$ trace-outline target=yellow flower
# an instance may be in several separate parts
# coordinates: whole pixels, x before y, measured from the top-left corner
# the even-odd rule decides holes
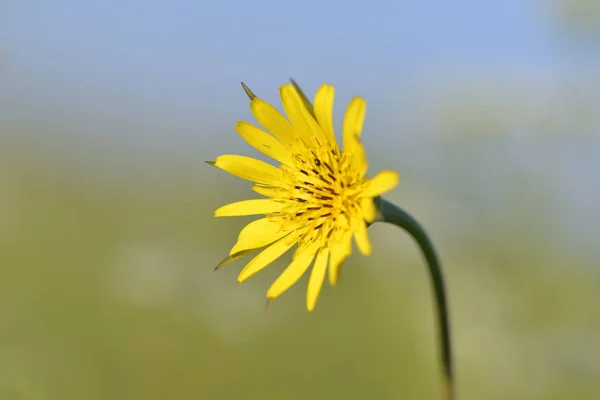
[[[265,130],[243,121],[238,122],[235,129],[250,145],[278,162],[277,167],[259,160],[239,155],[224,155],[209,163],[238,177],[254,182],[253,190],[267,198],[246,200],[226,205],[214,211],[216,217],[233,216],[266,215],[244,227],[229,254],[216,268],[255,251],[262,250],[243,269],[238,277],[238,282],[243,282],[270,264],[297,244],[291,263],[269,288],[267,294],[268,299],[274,299],[296,283],[313,263],[308,285],[306,306],[310,312],[314,309],[326,272],[331,286],[336,284],[342,262],[352,253],[352,236],[362,254],[370,255],[371,247],[366,227],[376,219],[378,211],[373,199],[396,186],[399,178],[395,171],[382,171],[371,179],[365,176],[368,166],[365,151],[360,139],[366,108],[365,99],[356,96],[350,103],[343,120],[343,151],[338,147],[333,126],[334,87],[324,83],[316,93],[313,107],[297,86],[286,84],[280,88],[280,96],[287,119],[271,105],[257,97],[244,85],[246,91],[251,99],[250,106],[253,114]]]

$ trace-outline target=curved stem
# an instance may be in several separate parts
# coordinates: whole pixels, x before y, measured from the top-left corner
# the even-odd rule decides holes
[[[450,330],[450,325],[447,298],[441,266],[432,243],[422,226],[411,216],[407,212],[382,198],[379,198],[380,221],[390,223],[402,228],[408,232],[416,241],[422,251],[428,266],[431,282],[433,286],[437,311],[440,344],[441,348],[442,374],[442,395],[444,400],[455,400],[455,395],[453,361]]]

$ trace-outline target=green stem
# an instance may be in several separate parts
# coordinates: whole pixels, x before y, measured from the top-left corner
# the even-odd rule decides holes
[[[404,229],[414,238],[421,249],[427,263],[430,275],[431,282],[433,286],[437,311],[440,344],[441,348],[442,370],[442,395],[444,400],[455,400],[455,395],[453,361],[450,330],[450,325],[447,298],[441,266],[432,243],[422,226],[411,216],[407,212],[382,198],[378,198],[378,204],[381,215],[380,220],[381,221],[393,224]]]

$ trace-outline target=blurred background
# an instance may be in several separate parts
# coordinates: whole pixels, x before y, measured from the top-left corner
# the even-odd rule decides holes
[[[419,1],[255,2],[7,0],[0,2],[0,399],[437,399],[438,356],[430,285],[419,251],[408,235],[391,226],[373,225],[374,254],[368,258],[355,254],[346,264],[338,287],[325,286],[315,313],[305,311],[306,278],[263,312],[266,289],[285,266],[285,259],[242,285],[235,280],[245,261],[241,260],[213,273],[250,218],[212,219],[213,210],[226,203],[252,197],[249,184],[202,163],[224,153],[258,155],[232,129],[238,120],[254,121],[239,82],[245,81],[256,94],[279,107],[278,88],[292,76],[311,96],[323,81],[336,86],[336,120],[338,132],[345,107],[354,95],[365,96],[369,106],[364,135],[372,174],[386,167],[400,171],[402,184],[387,197],[416,216],[430,232],[444,263],[450,295],[461,399],[597,399],[600,388],[600,2],[595,0]]]

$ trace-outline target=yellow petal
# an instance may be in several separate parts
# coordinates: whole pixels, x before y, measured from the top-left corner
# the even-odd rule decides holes
[[[281,97],[284,108],[294,128],[296,135],[309,145],[317,141],[316,145],[324,146],[328,145],[329,141],[326,137],[321,127],[313,117],[305,105],[296,89],[291,84],[286,84],[280,88]]]
[[[283,237],[290,233],[281,229],[281,224],[277,222],[270,222],[267,217],[253,221],[244,227],[239,234],[237,242],[231,250],[230,255],[240,251],[266,246]]]
[[[244,121],[239,121],[235,128],[238,133],[252,146],[268,156],[284,164],[291,165],[290,152],[289,148],[273,136],[254,126]]]
[[[291,84],[285,84],[280,89],[280,95],[283,106],[287,116],[291,122],[295,132],[303,137],[309,135],[309,128],[303,115],[303,109],[304,107],[298,94]]]
[[[314,258],[315,254],[318,249],[318,243],[314,243],[307,247],[302,247],[297,250],[291,263],[269,288],[267,293],[267,297],[273,299],[277,297],[288,289],[297,282],[309,267]]]
[[[368,164],[366,155],[366,151],[361,141],[357,140],[353,145],[353,149],[350,153],[352,169],[356,171],[359,176],[363,177],[367,171],[368,167]]]
[[[399,176],[397,172],[389,170],[385,170],[378,173],[375,177],[371,179],[369,186],[368,192],[370,196],[374,197],[387,192],[392,189],[398,184],[399,180]]]
[[[235,254],[230,255],[224,259],[215,267],[215,271],[221,268],[225,265],[240,258],[244,257],[244,256],[252,253],[253,252],[258,250],[258,248],[254,249],[251,249],[238,252],[234,253]]]
[[[251,101],[255,99],[256,97],[256,96],[244,82],[241,82],[241,87],[242,85],[243,89]]]
[[[366,101],[359,97],[353,98],[348,107],[343,122],[343,148],[344,152],[353,150],[356,143],[360,137],[366,112]]]
[[[350,255],[352,251],[351,242],[352,236],[350,232],[346,232],[343,237],[340,243],[336,243],[331,249],[331,254],[329,262],[328,276],[330,285],[335,286],[339,277],[340,272],[343,261]]]
[[[354,235],[356,243],[360,251],[364,255],[370,255],[372,249],[371,244],[367,231],[367,227],[365,221],[358,221],[358,228]]]
[[[322,128],[331,145],[339,152],[339,148],[335,136],[333,123],[334,91],[334,86],[323,84],[316,93],[314,103],[315,113],[319,124]]]
[[[224,155],[217,157],[216,161],[212,164],[240,178],[268,185],[278,186],[281,182],[283,178],[283,172],[278,168],[259,160],[243,156],[235,155]]]
[[[365,197],[361,202],[361,206],[364,218],[368,223],[370,223],[374,222],[377,216],[377,212],[378,212],[377,208],[375,205],[373,198],[369,197]]]
[[[269,199],[253,199],[251,200],[246,200],[232,203],[221,207],[215,211],[214,215],[215,217],[236,216],[244,216],[262,214],[269,214],[278,212],[280,211],[282,204]]]
[[[292,247],[296,243],[292,242],[288,243],[288,241],[281,239],[268,247],[251,260],[242,270],[238,277],[238,282],[243,282],[267,266],[281,256]]]
[[[313,311],[315,307],[323,282],[327,268],[327,264],[329,255],[329,250],[326,248],[319,252],[314,263],[308,285],[307,292],[307,307],[308,311]]]
[[[259,123],[266,129],[283,143],[289,145],[294,142],[294,132],[292,126],[280,112],[268,103],[256,97],[250,104],[253,114]]]
[[[284,190],[282,188],[278,187],[271,186],[267,186],[256,184],[254,184],[252,188],[254,191],[262,195],[269,197],[276,197],[281,194]]]
[[[316,118],[314,111],[314,108],[312,104],[298,84],[292,79],[290,77],[290,81],[293,87],[294,87],[300,98],[304,107],[309,113],[311,115]]]

